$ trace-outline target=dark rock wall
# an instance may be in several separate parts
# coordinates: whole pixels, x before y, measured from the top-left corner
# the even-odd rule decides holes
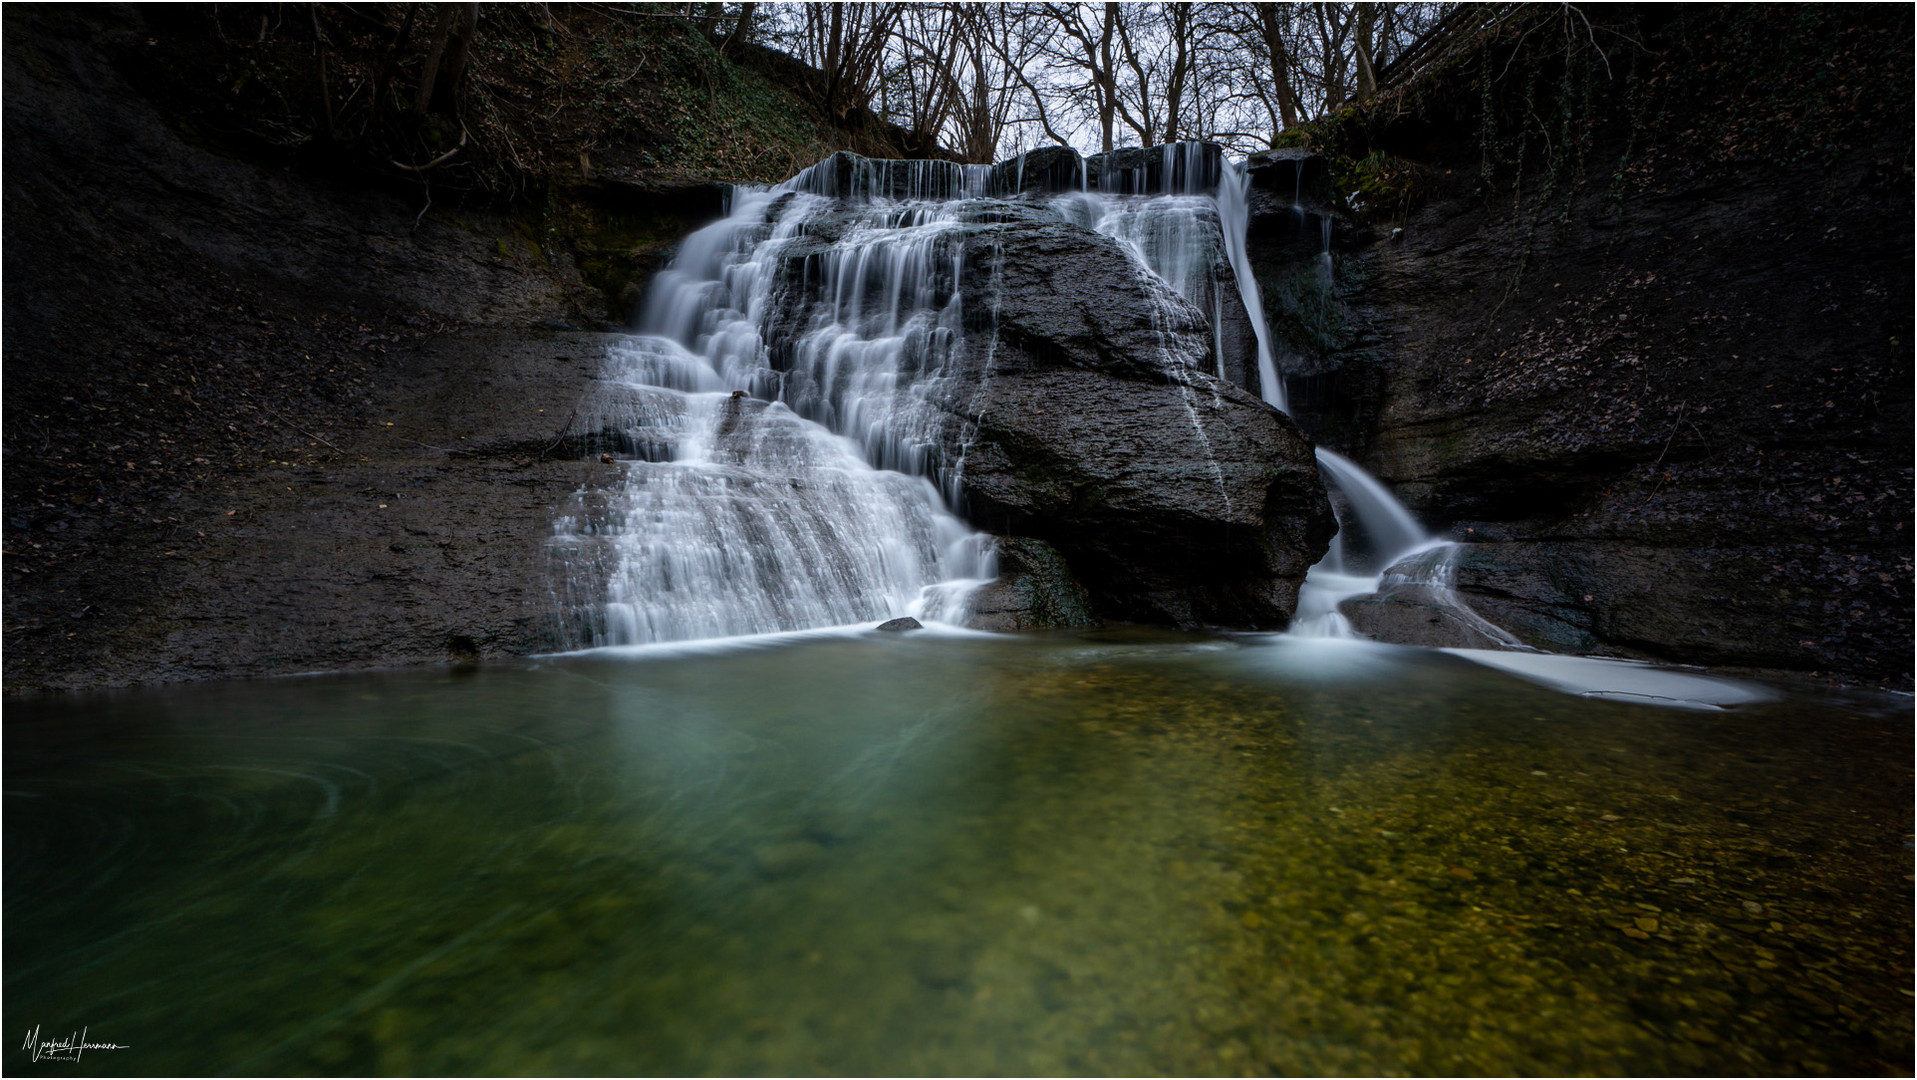
[[[565,252],[532,244],[511,218],[460,206],[444,191],[422,216],[423,199],[340,186],[210,153],[185,140],[122,77],[112,58],[147,46],[137,13],[10,7],[5,13],[5,684],[9,692],[340,668],[524,653],[547,647],[545,551],[553,507],[596,476],[595,466],[543,456],[598,365],[599,335],[573,328],[597,325],[604,312]]]
[[[1318,352],[1292,362],[1292,411],[1307,430],[1366,465],[1432,526],[1476,543],[1460,570],[1460,588],[1479,611],[1529,641],[1552,649],[1622,653],[1684,662],[1801,669],[1907,684],[1911,668],[1912,226],[1908,179],[1890,183],[1881,164],[1856,154],[1829,166],[1747,164],[1667,175],[1624,194],[1594,179],[1570,199],[1478,197],[1463,177],[1431,165],[1439,193],[1398,225],[1338,231],[1334,318]],[[1265,214],[1282,231],[1288,211],[1273,206]]]

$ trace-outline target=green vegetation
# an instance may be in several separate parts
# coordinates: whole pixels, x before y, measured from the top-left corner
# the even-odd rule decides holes
[[[865,114],[835,124],[816,105],[815,74],[787,55],[737,40],[724,53],[700,19],[616,7],[499,4],[481,8],[460,76],[449,80],[442,63],[437,93],[422,96],[421,81],[432,59],[439,5],[392,5],[364,10],[319,4],[308,15],[249,5],[186,5],[148,13],[153,43],[121,57],[130,76],[181,120],[187,134],[204,144],[285,165],[356,174],[414,186],[425,180],[442,203],[473,195],[488,201],[538,198],[541,189],[599,175],[669,176],[697,180],[774,182],[841,147],[901,157],[896,132]]]

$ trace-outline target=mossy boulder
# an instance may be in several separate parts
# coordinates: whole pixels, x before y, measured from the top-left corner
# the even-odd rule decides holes
[[[1074,576],[1063,555],[1043,541],[1027,537],[1003,537],[997,543],[1000,577],[974,594],[971,627],[998,632],[1096,627],[1102,624],[1093,611],[1091,596]]]

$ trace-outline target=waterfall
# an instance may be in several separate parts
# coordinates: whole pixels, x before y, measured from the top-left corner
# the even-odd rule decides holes
[[[1224,244],[1237,285],[1253,331],[1257,349],[1257,368],[1262,398],[1281,411],[1288,411],[1283,382],[1277,367],[1261,297],[1250,263],[1247,248],[1247,235],[1249,227],[1249,175],[1244,163],[1239,161],[1223,171],[1217,193],[1217,204]]]
[[[1213,366],[1226,377],[1226,301],[1234,295],[1248,314],[1263,399],[1282,410],[1286,403],[1277,353],[1247,252],[1250,177],[1244,163],[1224,163],[1217,145],[1189,142],[1068,162],[1053,155],[1037,195],[1026,194],[1026,154],[995,167],[833,155],[769,190],[736,190],[726,218],[689,236],[668,269],[655,277],[636,332],[610,351],[580,428],[620,451],[611,482],[581,490],[557,522],[552,549],[576,645],[639,644],[866,623],[908,613],[929,621],[963,622],[969,590],[995,575],[991,541],[957,518],[972,432],[945,407],[964,364],[982,362],[974,402],[990,383],[996,332],[978,319],[998,310],[997,251],[967,253],[982,198],[1042,201],[1067,220],[1108,236],[1213,322]],[[1378,588],[1383,569],[1419,548],[1441,549],[1385,487],[1351,461],[1323,448],[1317,454],[1341,522],[1339,537],[1301,589],[1297,633],[1350,634],[1337,603]],[[1199,446],[1211,444],[1199,395],[1196,378],[1179,382]],[[1448,564],[1440,555],[1428,585],[1449,590]],[[1331,272],[1328,219],[1320,224],[1323,272]],[[1153,312],[1155,324],[1172,325],[1168,309]]]
[[[584,598],[571,605],[577,645],[634,644],[756,634],[875,621],[907,613],[928,620],[962,621],[966,591],[994,574],[989,542],[954,516],[935,482],[949,467],[932,455],[936,418],[912,390],[939,377],[961,340],[959,222],[943,201],[984,191],[986,170],[940,162],[845,162],[835,155],[774,190],[738,192],[728,217],[688,237],[670,268],[655,278],[637,333],[609,352],[584,429],[609,432],[626,456],[616,483],[599,492],[583,491],[557,523],[553,548],[567,594]],[[774,330],[776,306],[797,297],[811,314],[796,326]],[[807,245],[800,282],[782,281],[800,244]]]
[[[1132,256],[1184,298],[1213,315],[1215,361],[1221,376],[1225,374],[1220,298],[1229,274],[1247,314],[1256,344],[1259,387],[1264,400],[1283,411],[1286,407],[1283,379],[1248,254],[1249,174],[1243,162],[1212,166],[1204,143],[1179,143],[1148,151],[1123,151],[1107,156],[1098,172],[1098,191],[1060,195],[1053,202],[1069,220],[1116,238]],[[1341,526],[1325,559],[1311,569],[1303,586],[1292,632],[1312,636],[1352,636],[1351,627],[1337,607],[1345,599],[1378,591],[1382,571],[1397,560],[1433,543],[1423,528],[1382,483],[1344,456],[1320,447],[1316,453]],[[1328,285],[1331,268],[1329,218],[1321,220],[1319,270]],[[1304,226],[1309,217],[1294,193],[1294,207]],[[1363,538],[1363,551],[1354,542],[1354,535]]]
[[[1522,647],[1510,635],[1470,611],[1454,587],[1458,544],[1434,540],[1388,488],[1350,459],[1321,446],[1315,451],[1340,527],[1325,557],[1307,572],[1290,633],[1307,637],[1352,637],[1355,633],[1338,606],[1348,599],[1377,593],[1385,585],[1415,585],[1432,598],[1455,609],[1465,622],[1508,647]],[[1266,403],[1287,411],[1285,390],[1247,250],[1249,173],[1243,162],[1224,169],[1217,190],[1217,204],[1226,250],[1257,341],[1260,390]],[[1320,215],[1318,270],[1327,289],[1332,284],[1331,218]],[[1301,231],[1310,221],[1301,199],[1303,169],[1294,171],[1293,211],[1298,215]],[[1368,545],[1365,552],[1353,551],[1352,533],[1360,533]],[[1405,579],[1402,564],[1419,568],[1417,581]]]
[[[1429,538],[1420,524],[1383,484],[1349,459],[1328,449],[1320,448],[1315,452],[1322,472],[1346,505],[1343,517],[1351,518],[1365,530],[1376,560],[1376,569],[1381,571],[1399,558],[1428,543]],[[1326,558],[1328,568],[1339,571],[1346,570],[1343,528]]]

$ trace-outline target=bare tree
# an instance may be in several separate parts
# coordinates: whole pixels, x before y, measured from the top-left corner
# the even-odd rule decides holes
[[[888,119],[911,131],[916,152],[946,151],[966,161],[984,162],[1043,140],[1110,150],[1122,140],[1147,145],[1190,138],[1218,139],[1245,150],[1276,143],[1283,132],[1342,105],[1378,94],[1380,73],[1455,3],[1222,2],[1192,3],[1045,2],[982,4],[948,2],[932,4],[855,3],[768,5],[779,41],[823,72],[821,103],[835,119],[872,103]],[[750,21],[753,4],[743,4],[731,37]]]
[[[422,70],[414,110],[415,115],[423,117],[436,100],[443,110],[450,112],[455,105],[457,91],[464,74],[473,41],[477,31],[478,3],[442,4],[431,45]]]
[[[1075,83],[1078,93],[1088,95],[1090,111],[1097,121],[1102,151],[1110,152],[1114,145],[1114,123],[1118,110],[1118,80],[1112,52],[1121,10],[1120,3],[1108,2],[1101,5],[1047,3],[1042,5],[1043,14],[1055,21],[1061,33],[1055,46],[1047,49],[1046,57],[1054,71],[1065,72],[1070,83]]]
[[[836,119],[843,119],[858,109],[869,107],[889,50],[893,47],[893,30],[901,5],[896,3],[830,3],[804,6],[797,31],[791,35],[789,43],[799,57],[821,71],[824,82],[817,90],[821,108]]]

